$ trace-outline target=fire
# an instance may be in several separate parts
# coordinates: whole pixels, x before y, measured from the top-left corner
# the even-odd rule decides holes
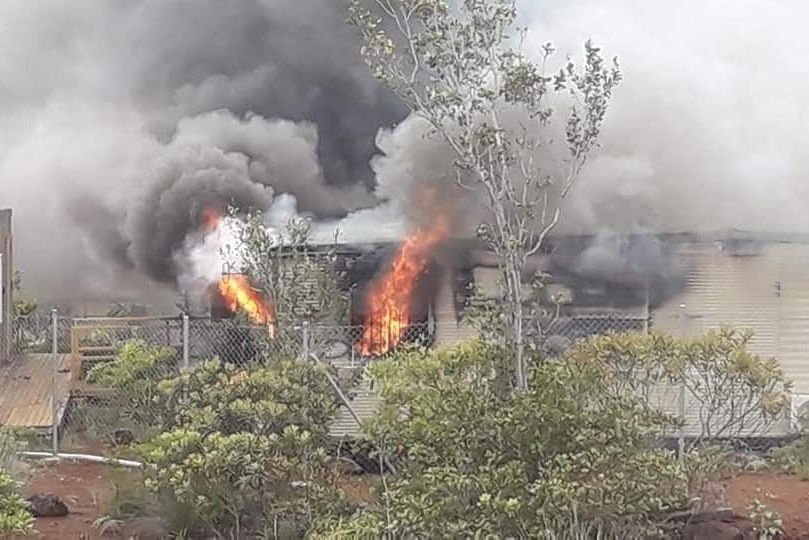
[[[210,207],[203,210],[202,214],[203,226],[203,230],[208,234],[215,232],[219,227],[224,216],[222,212],[215,208]]]
[[[274,338],[275,330],[274,322],[275,320],[274,311],[271,304],[267,302],[259,292],[252,288],[246,276],[239,274],[231,274],[219,278],[218,289],[225,302],[228,309],[232,312],[244,311],[254,323],[267,326],[270,336]],[[218,209],[210,206],[202,211],[203,231],[207,236],[218,231],[225,215]]]
[[[369,311],[364,322],[364,331],[355,349],[364,356],[381,356],[397,346],[403,338],[406,330],[412,323],[412,298],[418,279],[426,269],[429,262],[429,256],[433,249],[449,235],[450,230],[449,221],[441,216],[432,226],[418,229],[404,240],[398,249],[390,268],[384,276],[374,284],[366,298],[366,306]]]
[[[241,309],[257,324],[266,325],[271,336],[274,337],[274,312],[271,305],[267,303],[259,292],[253,289],[245,276],[236,274],[223,276],[218,283],[218,288],[227,305],[228,309],[234,313]]]

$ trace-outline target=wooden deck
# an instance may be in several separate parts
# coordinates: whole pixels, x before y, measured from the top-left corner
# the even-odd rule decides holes
[[[53,423],[53,356],[49,354],[30,354],[15,359],[8,365],[0,366],[0,426],[37,429],[49,429]],[[70,355],[58,355],[58,364],[56,376],[57,420],[60,424],[65,410],[70,388]]]

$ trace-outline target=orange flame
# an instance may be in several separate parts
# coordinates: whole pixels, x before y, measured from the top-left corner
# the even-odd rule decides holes
[[[252,288],[244,275],[228,275],[221,278],[218,285],[219,290],[229,310],[235,313],[241,308],[250,318],[255,323],[267,326],[271,337],[274,337],[274,311],[271,305],[267,303],[259,292]]]
[[[234,313],[243,310],[254,323],[267,326],[269,335],[274,338],[275,332],[274,320],[275,321],[274,311],[271,304],[266,301],[259,292],[252,288],[246,276],[238,274],[232,274],[221,277],[218,283],[218,289],[228,309]],[[212,207],[204,208],[202,213],[203,229],[206,234],[214,233],[219,229],[224,215],[219,209]]]
[[[412,323],[412,299],[417,281],[427,267],[431,251],[450,234],[449,220],[441,216],[435,224],[427,228],[419,228],[400,245],[390,268],[386,274],[372,286],[366,300],[369,311],[364,322],[364,331],[355,348],[363,356],[379,356],[388,352],[400,343],[406,330]]]
[[[203,229],[208,234],[217,231],[224,216],[221,211],[212,207],[204,209],[202,213]]]

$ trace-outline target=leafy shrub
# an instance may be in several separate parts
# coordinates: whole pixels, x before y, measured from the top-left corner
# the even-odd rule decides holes
[[[780,515],[776,512],[770,509],[762,502],[758,499],[754,499],[748,506],[748,517],[754,523],[757,536],[760,540],[767,540],[779,538],[783,537],[783,521]]]
[[[206,436],[194,431],[180,430],[163,434],[145,448],[144,459],[156,467],[149,472],[147,484],[155,493],[172,496],[182,503],[192,505],[199,519],[217,532],[230,531],[237,536],[266,522],[281,522],[304,534],[316,514],[339,509],[345,503],[339,493],[330,487],[328,475],[330,460],[324,449],[313,441],[311,434],[289,425],[281,434],[259,435],[248,433],[225,434],[215,433]]]
[[[242,368],[212,360],[204,363],[196,369],[159,383],[159,389],[164,431],[180,428],[192,429],[204,434],[215,432],[227,434],[246,432],[262,435],[281,432],[286,426],[296,426],[321,440],[327,435],[328,427],[338,408],[338,402],[320,366],[300,361],[277,361],[265,366],[256,365]]]
[[[21,452],[25,450],[27,445],[18,438],[14,431],[7,428],[0,427],[0,470],[15,479],[20,480],[27,470],[27,466],[21,457]]]
[[[721,438],[735,438],[747,433],[760,433],[775,422],[784,418],[789,406],[791,385],[775,359],[759,357],[747,350],[753,334],[727,328],[688,339],[681,339],[659,334],[615,334],[596,337],[581,344],[570,353],[568,360],[580,365],[596,362],[604,368],[613,389],[619,393],[630,391],[647,399],[661,385],[683,386],[686,390],[691,408],[698,407],[693,416],[699,420],[697,436],[691,443],[692,448],[707,440]]]
[[[178,373],[177,351],[171,348],[151,346],[142,341],[135,340],[124,343],[116,360],[91,367],[86,377],[87,382],[114,389],[121,395],[117,400],[123,402],[123,415],[140,424],[150,426],[160,421],[159,395],[157,389],[159,382]]]
[[[546,529],[548,515],[560,520],[578,518],[583,524],[615,527],[633,523],[645,524],[655,513],[687,505],[685,473],[671,453],[652,449],[655,442],[671,420],[648,407],[638,395],[614,392],[609,368],[600,362],[581,363],[568,359],[550,361],[537,356],[530,359],[529,391],[514,393],[503,364],[513,358],[509,351],[491,343],[473,342],[450,350],[406,352],[371,369],[385,400],[380,412],[367,427],[367,435],[396,460],[397,472],[375,508],[339,525],[339,529],[365,538],[387,534],[394,537],[537,537]]]
[[[151,467],[147,468],[147,487],[166,505],[191,509],[197,526],[214,533],[240,536],[267,526],[272,530],[283,530],[285,537],[298,537],[307,531],[315,516],[324,513],[345,513],[346,500],[335,487],[331,457],[327,454],[328,428],[337,410],[337,401],[321,367],[313,363],[280,361],[240,368],[212,360],[193,370],[159,383],[157,400],[160,404],[163,433],[138,449],[139,454]]]
[[[802,480],[809,480],[809,437],[804,432],[799,439],[788,445],[783,447],[774,449],[772,453],[774,464],[785,472],[799,476]]]
[[[28,504],[22,496],[19,489],[19,484],[7,471],[0,469],[0,535],[4,538],[10,538],[15,535],[20,534],[24,534],[33,531],[34,519],[29,509]]]

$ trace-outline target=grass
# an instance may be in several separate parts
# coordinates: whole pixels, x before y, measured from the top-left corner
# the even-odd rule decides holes
[[[170,498],[161,497],[153,493],[145,486],[142,472],[124,468],[115,468],[111,476],[110,490],[99,497],[100,508],[103,514],[93,525],[101,534],[119,532],[128,524],[144,518],[157,520],[171,533],[170,538],[184,538],[188,531],[199,530],[201,525],[193,507],[179,503]]]

